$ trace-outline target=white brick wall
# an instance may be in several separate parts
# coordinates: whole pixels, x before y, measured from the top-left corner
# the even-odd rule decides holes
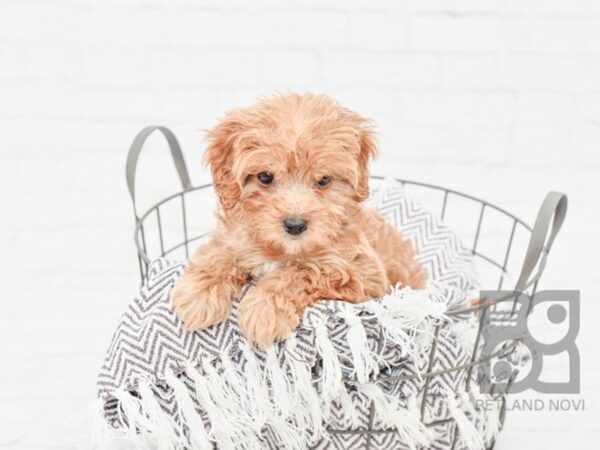
[[[593,0],[260,0],[253,2],[237,0],[5,0],[0,3],[0,227],[2,297],[0,307],[0,357],[5,363],[0,374],[0,448],[45,448],[63,444],[62,436],[48,435],[50,428],[93,399],[94,376],[114,323],[138,282],[133,248],[131,210],[124,183],[124,160],[127,146],[139,128],[152,122],[172,126],[182,141],[194,181],[209,179],[199,163],[203,144],[198,130],[210,127],[226,108],[247,104],[259,95],[282,89],[325,92],[374,119],[380,126],[381,157],[372,171],[442,184],[486,197],[531,222],[546,190],[564,190],[571,196],[571,211],[548,265],[547,286],[581,289],[585,312],[580,340],[587,412],[567,417],[566,413],[540,413],[534,417],[513,412],[498,448],[585,448],[600,437],[593,416],[598,413],[598,319],[596,256],[599,252],[597,195],[600,191],[600,2]],[[160,139],[154,139],[141,163],[140,198],[146,204],[173,190],[175,185]]]

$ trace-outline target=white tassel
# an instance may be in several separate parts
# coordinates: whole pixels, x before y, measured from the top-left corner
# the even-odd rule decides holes
[[[397,286],[379,302],[367,302],[365,306],[369,312],[373,313],[382,327],[385,337],[401,347],[418,368],[426,362],[427,355],[434,335],[435,326],[439,324],[441,320],[445,319],[446,305],[440,302],[435,302],[429,298],[435,294],[434,288],[423,290],[413,290],[409,288],[401,288]]]
[[[500,403],[497,401],[492,401],[489,409],[483,409],[483,413],[482,422],[484,426],[484,439],[487,445],[499,436],[501,422],[500,419]]]
[[[391,289],[391,293],[387,295],[382,299],[381,303],[385,306],[395,319],[402,323],[402,329],[420,332],[428,331],[433,332],[432,321],[438,321],[446,318],[445,314],[447,307],[444,303],[431,300],[432,290],[413,290],[407,287],[401,288],[397,286]]]
[[[113,448],[115,442],[124,441],[126,437],[126,433],[122,430],[113,428],[108,424],[104,416],[104,404],[101,399],[97,399],[92,406],[92,418],[91,429],[85,435],[86,444],[76,446],[76,448],[84,448],[88,450],[103,449],[101,450]],[[68,435],[73,436],[72,431]]]
[[[71,418],[56,424],[56,430],[62,443],[67,448],[94,450],[111,450],[115,448],[117,443],[121,443],[126,441],[127,437],[126,431],[122,429],[112,428],[106,420],[104,408],[104,399],[98,398],[87,406],[75,413]]]
[[[454,392],[450,391],[447,394],[447,402],[449,411],[455,422],[458,428],[459,433],[459,437],[466,447],[471,450],[479,450],[484,448],[484,442],[481,434],[467,416],[460,406]]]
[[[172,370],[167,370],[165,374],[165,379],[167,383],[173,390],[176,402],[179,409],[181,419],[188,429],[189,435],[190,443],[194,449],[205,450],[211,450],[213,447],[201,417],[194,405],[188,389],[184,383],[176,377]]]
[[[470,394],[463,390],[456,393],[458,398],[460,406],[462,410],[473,418],[473,422],[477,415],[472,398],[471,399]]]
[[[280,365],[277,353],[275,346],[271,346],[267,351],[267,354],[265,368],[265,375],[271,386],[271,394],[273,407],[285,418],[289,417],[291,409],[290,388],[289,378]]]
[[[367,384],[357,385],[358,390],[366,395],[373,403],[376,416],[386,425],[394,427],[398,432],[400,439],[410,448],[415,450],[420,446],[427,446],[432,438],[431,433],[422,422],[414,400],[408,402],[405,408],[401,406],[396,398],[388,395],[383,392],[380,387],[373,383]]]
[[[306,441],[306,430],[300,429],[292,424],[282,417],[273,417],[270,423],[272,432],[279,444],[278,448],[294,450],[304,450],[308,448],[308,444]]]
[[[473,408],[477,417],[476,423],[478,424],[478,428],[482,428],[482,436],[485,443],[488,444],[499,435],[500,427],[500,402],[491,395],[481,393],[476,389],[470,392],[474,398],[472,403],[477,406]]]
[[[141,406],[138,399],[134,397],[128,392],[121,390],[116,390],[111,393],[119,401],[118,409],[120,417],[120,423],[125,427],[126,431],[127,440],[132,443],[135,448],[145,448],[148,443],[143,441],[151,432],[152,425],[150,421],[141,411]]]
[[[378,302],[368,302],[366,305],[367,310],[375,316],[380,327],[383,333],[384,340],[383,345],[384,349],[389,341],[402,350],[403,354],[408,356],[414,363],[416,367],[421,367],[426,354],[427,347],[422,335],[415,333],[410,330],[407,331],[403,329],[404,323],[393,316],[388,309],[384,307]],[[389,368],[389,364],[381,358],[381,364]],[[421,374],[417,370],[417,374],[420,378]]]
[[[228,417],[223,413],[212,397],[208,381],[192,364],[188,364],[185,370],[186,375],[194,382],[196,394],[200,405],[204,408],[210,420],[210,427],[209,435],[211,439],[220,443],[226,448],[234,448],[238,441],[236,434],[238,435],[237,424],[229,422]]]
[[[345,385],[339,392],[338,400],[343,411],[345,420],[342,426],[349,427],[354,429],[360,426],[360,419],[355,405],[349,392],[348,391]]]
[[[455,339],[461,346],[464,349],[468,352],[472,352],[475,346],[477,334],[478,329],[477,322],[472,320],[461,320],[456,322],[449,325],[450,332]]]
[[[210,392],[216,403],[224,414],[232,421],[238,424],[242,429],[251,428],[255,429],[254,424],[255,422],[250,413],[243,408],[241,399],[245,394],[244,390],[240,392],[235,390],[227,384],[223,375],[210,363],[206,363],[202,365],[208,380],[209,380]]]
[[[264,379],[264,375],[260,367],[253,349],[246,343],[242,343],[241,346],[246,363],[244,373],[250,397],[253,399],[253,409],[254,413],[263,423],[273,416],[274,412],[269,397],[267,388]]]
[[[224,432],[230,434],[236,443],[236,448],[258,449],[262,447],[258,433],[254,426],[254,422],[251,417],[240,408],[238,393],[232,391],[230,387],[225,384],[222,376],[211,363],[204,359],[201,366],[206,373],[206,385],[208,389],[208,393],[220,410],[223,425],[219,424],[219,430],[222,426],[227,428]]]
[[[244,373],[250,395],[253,400],[253,404],[255,413],[265,423],[271,425],[271,430],[278,441],[282,443],[283,448],[296,448],[291,443],[303,439],[304,435],[301,431],[294,427],[279,415],[271,402],[265,380],[265,374],[261,369],[255,354],[248,344],[245,343],[241,345],[246,364]]]
[[[365,309],[376,318],[378,324],[382,329],[384,338],[383,347],[387,345],[388,340],[405,351],[412,345],[412,339],[408,332],[402,329],[402,324],[395,319],[388,309],[383,306],[379,301],[371,301],[363,304]]]
[[[236,396],[240,415],[244,417],[243,422],[252,428],[259,435],[264,424],[264,417],[255,414],[254,398],[248,388],[248,383],[233,362],[225,352],[221,353],[221,362],[223,366],[223,371],[221,375],[223,381],[228,390]]]
[[[300,360],[295,350],[297,345],[297,341],[295,335],[291,335],[286,341],[285,345],[287,354],[286,359],[290,373],[290,377],[292,381],[292,399],[294,406],[294,419],[298,426],[308,431],[313,441],[309,444],[313,444],[320,438],[325,435],[325,430],[323,426],[323,418],[320,400],[312,379],[312,372],[309,364]]]
[[[145,381],[139,381],[138,388],[141,397],[140,402],[142,413],[146,415],[151,423],[150,428],[151,434],[160,449],[176,449],[183,448],[185,444],[184,434],[182,428],[176,431],[177,425],[168,414],[165,413],[155,397],[154,393],[149,384]]]
[[[222,351],[220,359],[223,366],[223,377],[228,386],[233,390],[237,392],[241,392],[245,391],[245,387],[246,383],[238,369],[233,362],[226,353]]]
[[[335,349],[330,340],[327,328],[324,322],[320,322],[314,325],[315,333],[315,341],[316,349],[322,360],[322,371],[320,379],[321,385],[321,398],[327,407],[331,400],[337,396],[342,386],[342,369]]]
[[[271,388],[271,394],[272,408],[276,413],[270,419],[273,433],[279,441],[281,448],[302,450],[308,447],[306,431],[296,420],[288,420],[293,410],[291,392],[290,379],[283,369],[280,364],[275,346],[271,346],[267,351],[265,366],[265,377]]]
[[[348,325],[347,338],[347,342],[352,355],[353,365],[353,374],[360,383],[366,383],[371,375],[378,375],[379,369],[377,359],[369,347],[366,331],[359,316],[355,312],[353,307],[349,305],[340,311],[340,315]]]

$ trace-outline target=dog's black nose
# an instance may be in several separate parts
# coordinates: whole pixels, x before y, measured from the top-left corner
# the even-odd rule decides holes
[[[283,224],[285,229],[288,234],[293,235],[298,235],[304,232],[307,228],[307,224],[305,220],[298,218],[289,218],[284,220]]]

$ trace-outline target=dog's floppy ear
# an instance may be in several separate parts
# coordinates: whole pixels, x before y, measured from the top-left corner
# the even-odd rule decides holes
[[[360,151],[358,157],[358,179],[355,200],[359,201],[363,201],[367,199],[369,195],[369,162],[376,157],[378,152],[376,139],[374,131],[372,130],[370,122],[366,121],[360,129]]]
[[[224,118],[212,129],[207,131],[206,135],[209,145],[204,156],[204,162],[210,167],[212,175],[215,190],[218,196],[221,207],[225,210],[231,209],[236,204],[239,199],[240,193],[240,187],[232,171],[233,167],[234,148],[244,127],[244,121],[242,115],[239,111],[232,111]]]

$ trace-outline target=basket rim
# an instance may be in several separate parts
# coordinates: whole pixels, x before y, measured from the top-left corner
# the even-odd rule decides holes
[[[515,215],[496,205],[466,193],[457,190],[444,187],[429,183],[393,177],[388,177],[377,175],[371,175],[370,179],[381,181],[391,179],[404,185],[411,185],[429,188],[444,192],[444,205],[450,194],[465,198],[481,204],[482,209],[489,208],[493,209],[512,219],[515,225],[518,224],[531,233],[532,228],[524,221]],[[178,197],[184,198],[187,193],[209,188],[213,186],[213,183],[205,183],[200,185],[184,189],[177,192],[166,197],[149,207],[143,214],[136,218],[134,234],[134,240],[136,247],[137,254],[147,265],[153,261],[147,255],[139,238],[144,233],[143,228],[144,221],[161,206],[171,200]],[[447,315],[452,316],[475,312],[490,305],[490,302],[486,300],[474,306],[448,312]],[[165,250],[165,255],[189,243],[201,239],[209,233],[206,233],[201,235],[190,238],[186,237],[185,241]],[[473,255],[481,258],[506,273],[505,268],[495,261],[478,252],[473,251]],[[494,300],[492,304],[496,304],[508,300],[514,299],[516,291],[510,291],[512,292]],[[537,272],[536,276],[532,277],[526,285],[523,290],[524,291],[536,284],[541,276],[541,272]]]

